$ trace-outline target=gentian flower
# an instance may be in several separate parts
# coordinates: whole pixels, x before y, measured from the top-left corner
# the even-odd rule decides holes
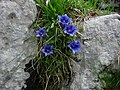
[[[40,37],[45,38],[46,36],[46,30],[42,28],[40,28],[40,29],[36,31],[36,37]]]
[[[71,20],[72,19],[68,17],[67,14],[60,16],[59,14],[58,17],[60,24],[62,28],[66,28],[64,27],[69,24]]]
[[[68,24],[69,23],[60,23],[61,28],[64,29]]]
[[[45,45],[42,49],[41,51],[45,54],[45,56],[52,54],[53,54],[53,49],[52,51],[53,47],[54,46],[49,45]]]
[[[74,36],[72,35],[76,34],[77,31],[78,33],[78,31],[74,25],[72,24],[68,24],[70,25],[67,25],[64,31],[64,33],[66,33],[67,35]]]
[[[74,53],[79,51],[80,49],[80,42],[78,41],[74,41],[70,42],[70,44],[68,46],[72,51]]]

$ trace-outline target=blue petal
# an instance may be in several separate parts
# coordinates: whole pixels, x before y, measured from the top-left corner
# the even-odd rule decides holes
[[[77,53],[76,52],[76,51],[72,49],[73,54]]]
[[[45,56],[52,54],[53,54],[53,49],[52,51],[53,47],[54,46],[49,45],[45,45],[41,51],[45,54]],[[49,52],[45,51],[48,49],[51,51]]]
[[[68,24],[72,19],[73,18],[69,18],[66,13],[65,15],[64,15],[67,20],[68,18]]]
[[[46,30],[42,28],[40,28],[40,29],[36,31],[36,37],[40,37],[45,38],[46,36]]]
[[[60,23],[61,28],[63,29],[69,24],[66,23]]]
[[[39,32],[40,31],[36,31],[36,37],[40,37]]]
[[[62,16],[58,15],[59,22],[61,22]]]
[[[78,33],[78,31],[74,25],[72,24],[68,25],[67,25],[64,31],[64,33],[69,34],[67,35],[74,36],[72,35],[76,34],[77,31]],[[71,30],[71,32],[70,32],[67,30]]]
[[[80,42],[78,41],[74,41],[70,42],[70,44],[68,46],[72,51],[74,53],[79,51],[80,49]],[[73,46],[74,46],[74,47],[73,48]]]
[[[66,13],[65,15],[60,16],[59,14],[58,16],[59,22],[63,23],[67,23],[68,24],[71,20],[72,19],[68,17]],[[64,21],[66,22],[63,22]]]

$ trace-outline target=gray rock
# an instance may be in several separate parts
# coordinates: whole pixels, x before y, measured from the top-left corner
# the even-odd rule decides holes
[[[117,58],[119,54],[120,56],[120,15],[116,14],[112,14],[112,15],[101,16],[94,18],[92,18],[84,23],[84,25],[83,25],[85,29],[82,34],[88,40],[84,42],[85,44],[86,45],[81,45],[81,51],[78,53],[77,54],[78,59],[81,59],[82,61],[75,64],[73,64],[73,70],[75,74],[73,81],[70,86],[70,89],[67,90],[97,90],[96,87],[100,85],[96,77],[95,72],[98,68],[99,70],[99,66],[100,62],[102,65],[108,65],[117,62]]]
[[[29,78],[29,74],[25,72],[24,73],[25,64],[29,62],[30,59],[32,59],[32,55],[36,54],[35,53],[34,35],[33,30],[31,30],[30,26],[35,18],[36,14],[36,8],[34,3],[33,0],[0,0],[0,90],[22,90],[20,89],[24,86],[25,80],[25,79]]]
[[[102,0],[101,3],[101,8],[104,9],[107,7],[114,7],[114,9],[119,9],[120,7],[120,1],[118,0],[112,0],[106,1]]]

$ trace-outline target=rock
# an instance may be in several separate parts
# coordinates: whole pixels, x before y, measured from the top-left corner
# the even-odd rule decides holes
[[[100,85],[96,77],[95,72],[95,71],[99,69],[100,67],[99,68],[100,63],[103,65],[107,65],[112,64],[118,61],[117,60],[118,55],[120,55],[120,15],[116,14],[110,14],[112,15],[101,16],[94,18],[89,19],[91,20],[85,21],[83,26],[85,29],[82,34],[87,39],[89,39],[84,42],[85,44],[86,45],[81,45],[81,51],[78,53],[77,54],[78,59],[81,59],[81,62],[77,62],[76,64],[73,64],[73,70],[75,74],[75,75],[72,82],[71,81],[70,89],[66,89],[69,90],[97,90],[96,87]]]
[[[114,10],[115,11],[119,13],[120,13],[120,0],[111,0],[107,1],[103,0],[101,2],[101,9],[105,10],[106,9],[109,7],[109,8],[113,8]]]
[[[36,8],[34,3],[33,0],[0,0],[0,90],[21,90],[21,89],[24,85],[25,79],[29,78],[29,74],[26,72],[24,72],[25,64],[29,62],[30,58],[31,60],[32,58],[35,53],[34,35],[33,30],[31,30],[30,26],[35,18],[36,14]]]

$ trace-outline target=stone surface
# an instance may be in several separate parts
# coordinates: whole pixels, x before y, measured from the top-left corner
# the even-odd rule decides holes
[[[106,2],[105,0],[102,0],[101,4],[101,8],[104,9],[110,6],[110,7],[114,7],[115,11],[116,9],[119,10],[120,10],[119,7],[120,9],[120,0],[110,0]]]
[[[117,58],[120,54],[120,15],[116,14],[112,14],[110,15],[102,16],[94,18],[89,19],[91,20],[85,21],[85,22],[83,26],[85,29],[82,33],[85,38],[89,40],[86,40],[83,45],[81,45],[81,51],[78,53],[77,54],[78,59],[81,59],[81,61],[75,64],[73,64],[73,70],[75,74],[75,75],[72,82],[71,83],[70,88],[66,90],[97,90],[96,87],[97,86],[99,85],[99,82],[98,82],[94,72],[95,72],[95,70],[99,68],[99,64],[101,63],[103,65],[109,65],[109,64],[117,62]]]
[[[34,38],[33,38],[35,34],[32,31],[34,30],[31,30],[30,26],[35,18],[36,14],[36,8],[34,3],[33,0],[0,0],[0,90],[22,90],[20,89],[24,86],[25,78],[26,80],[29,76],[29,74],[25,72],[24,73],[25,64],[28,63],[34,53],[35,53]]]

